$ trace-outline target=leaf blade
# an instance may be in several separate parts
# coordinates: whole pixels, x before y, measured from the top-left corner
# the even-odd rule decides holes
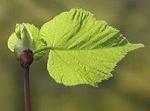
[[[82,9],[73,9],[68,12],[65,12],[57,16],[52,20],[48,22],[43,25],[40,31],[40,35],[47,43],[50,48],[51,46],[51,51],[49,55],[47,66],[48,71],[50,75],[56,82],[61,83],[67,86],[82,84],[88,84],[93,86],[97,86],[97,82],[98,83],[111,77],[112,75],[111,73],[114,69],[116,65],[127,53],[131,51],[139,48],[144,47],[143,44],[133,44],[129,43],[127,39],[120,33],[120,31],[110,26],[104,21],[97,20],[91,13]]]

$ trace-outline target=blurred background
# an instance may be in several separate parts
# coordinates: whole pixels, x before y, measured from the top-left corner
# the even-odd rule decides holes
[[[47,57],[45,56],[41,61],[35,62],[32,66],[30,78],[31,82],[32,111],[150,111],[150,12],[150,0],[0,0],[0,111],[23,111],[23,97],[22,80],[21,71],[19,65],[15,59],[12,53],[8,50],[7,45],[7,40],[9,36],[14,30],[15,24],[18,23],[27,22],[32,23],[39,27],[44,23],[52,18],[58,14],[71,8],[82,8],[86,9],[90,11],[95,15],[97,19],[104,19],[110,24],[118,28],[130,41],[138,43],[139,42],[143,43],[146,47],[132,52],[127,55],[118,65],[113,73],[114,77],[100,84],[98,88],[94,88],[90,86],[83,85],[72,87],[66,87],[62,85],[56,83],[49,75],[47,71],[46,66]]]

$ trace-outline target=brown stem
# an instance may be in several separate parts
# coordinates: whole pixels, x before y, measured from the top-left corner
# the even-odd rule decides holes
[[[33,60],[33,54],[31,50],[27,49],[28,50],[25,50],[21,53],[19,61],[20,61],[20,64],[22,68],[23,74],[23,78],[24,92],[24,111],[31,111],[30,95],[30,91],[29,78],[29,73],[30,65],[32,64]]]
[[[30,97],[30,92],[29,79],[29,71],[30,67],[22,67],[23,73],[23,78],[24,92],[24,111],[31,111]]]

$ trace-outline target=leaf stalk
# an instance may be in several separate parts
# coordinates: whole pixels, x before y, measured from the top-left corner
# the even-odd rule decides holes
[[[52,48],[50,47],[45,47],[38,49],[34,51],[33,50],[33,54],[39,53],[46,50],[50,50]]]

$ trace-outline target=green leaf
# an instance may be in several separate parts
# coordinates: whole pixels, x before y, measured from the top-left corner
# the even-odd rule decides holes
[[[117,63],[130,51],[144,46],[141,44],[132,44],[128,42],[118,30],[108,25],[105,21],[97,20],[95,18],[91,13],[82,9],[73,9],[68,12],[65,12],[57,16],[52,20],[48,22],[43,25],[40,31],[40,37],[44,39],[47,43],[48,47],[51,47],[51,50],[49,56],[47,67],[49,73],[58,83],[62,83],[68,86],[82,84],[89,84],[95,86],[100,82],[107,79],[112,76],[111,72],[112,72]]]
[[[17,38],[15,33],[11,34],[8,40],[8,47],[13,53],[14,51],[14,49],[16,44],[18,40],[18,38]]]
[[[38,49],[41,48],[46,47],[46,43],[39,37],[39,29],[35,27],[35,26],[28,23],[25,23],[21,24],[17,24],[16,27],[15,32],[9,37],[8,42],[8,47],[13,53],[15,48],[15,47],[19,47],[19,50],[22,50],[22,48],[27,49],[29,49],[33,51]],[[46,52],[47,51],[43,51],[39,53],[37,53],[34,55],[34,59],[38,59],[42,57]],[[18,52],[17,48],[16,49]]]

